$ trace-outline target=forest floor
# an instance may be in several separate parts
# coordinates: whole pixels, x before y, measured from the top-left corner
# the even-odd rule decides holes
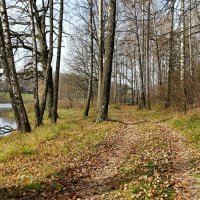
[[[89,118],[82,118],[80,110],[73,110],[61,111],[58,125],[54,126],[48,124],[36,130],[32,134],[24,135],[14,134],[8,137],[0,140],[0,189],[0,199],[55,199],[60,200],[91,199],[119,199],[123,200],[134,199],[138,200],[147,199],[167,199],[179,200],[183,199],[200,200],[200,114],[199,110],[191,111],[186,114],[178,113],[168,110],[153,109],[152,111],[140,111],[131,106],[121,107],[112,105],[110,115],[111,121],[99,124],[94,123],[95,117],[94,110]]]

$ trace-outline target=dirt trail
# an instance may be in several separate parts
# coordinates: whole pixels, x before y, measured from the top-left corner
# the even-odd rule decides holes
[[[113,190],[119,190],[124,187],[130,178],[119,174],[119,169],[127,160],[131,156],[138,156],[137,148],[152,140],[164,141],[167,145],[168,152],[164,152],[162,156],[168,155],[170,164],[170,168],[167,169],[167,173],[169,173],[173,180],[176,190],[177,196],[173,199],[187,199],[196,200],[200,199],[200,194],[197,192],[200,191],[200,184],[197,177],[196,180],[193,175],[198,168],[193,161],[198,160],[194,156],[196,152],[189,148],[187,142],[180,134],[161,123],[147,122],[143,121],[139,122],[134,121],[129,121],[130,119],[126,119],[122,122],[121,129],[113,136],[109,138],[100,145],[96,147],[95,152],[88,155],[81,160],[77,161],[68,172],[65,172],[65,178],[62,177],[62,185],[64,186],[61,192],[58,192],[57,197],[51,199],[86,199],[90,200],[99,199],[131,199],[121,196],[110,196],[106,194]],[[162,151],[159,148],[157,151]]]
[[[99,199],[103,198],[105,193],[115,189],[119,188],[121,179],[118,175],[118,171],[120,167],[129,155],[133,147],[137,141],[137,132],[136,128],[130,125],[123,125],[120,130],[113,137],[109,138],[96,148],[95,152],[89,155],[80,162],[80,161],[73,166],[74,172],[73,170],[67,173],[67,177],[69,174],[77,180],[72,180],[65,184],[66,188],[66,193],[60,195],[59,199],[67,199],[65,198],[74,199]]]
[[[22,198],[18,199],[52,199],[63,200],[72,199],[70,200],[80,199],[92,200],[99,199],[134,199],[134,197],[119,195],[109,195],[110,191],[126,191],[127,184],[132,180],[135,175],[131,176],[128,174],[121,174],[120,169],[128,160],[140,158],[144,162],[146,156],[153,157],[163,164],[164,168],[161,166],[157,166],[156,170],[162,174],[169,174],[173,182],[176,193],[173,199],[179,200],[183,199],[200,200],[200,182],[198,178],[194,178],[194,173],[197,174],[199,169],[197,161],[196,152],[189,147],[186,140],[178,133],[165,125],[161,123],[143,121],[132,120],[132,122],[129,117],[123,119],[120,127],[113,136],[107,138],[104,142],[97,146],[92,152],[87,155],[84,155],[81,159],[74,159],[69,168],[58,173],[57,176],[53,175],[44,183],[44,190],[35,196],[35,194],[27,194]],[[166,196],[165,198],[154,198],[157,199],[170,199]],[[167,159],[167,164],[162,160]]]

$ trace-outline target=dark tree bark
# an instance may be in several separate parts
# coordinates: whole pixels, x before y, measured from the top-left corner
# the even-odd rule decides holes
[[[134,105],[135,104],[134,91],[134,80],[135,82],[134,77],[134,71],[135,65],[133,65],[133,60],[131,58],[131,104]],[[135,48],[134,49],[134,58],[133,58],[135,61]],[[135,62],[134,60],[134,64]]]
[[[89,113],[90,106],[92,95],[93,79],[93,67],[94,69],[93,64],[94,55],[93,48],[93,37],[94,39],[93,32],[93,0],[90,0],[89,6],[90,8],[90,55],[91,53],[90,58],[90,75],[89,80],[88,91],[86,105],[84,113],[84,116],[87,117]]]
[[[146,108],[150,110],[151,108],[150,92],[150,23],[151,7],[151,0],[149,0],[148,5],[148,20],[147,35],[147,91],[146,104]]]
[[[105,45],[105,63],[103,71],[103,76],[101,90],[100,102],[101,106],[100,111],[99,109],[98,114],[97,121],[100,122],[107,120],[108,120],[108,108],[110,96],[111,77],[112,69],[113,54],[114,48],[115,29],[116,25],[116,0],[109,0],[108,9],[109,9],[108,18],[108,32]]]
[[[53,40],[49,39],[49,49],[48,49],[46,37],[46,32],[47,34],[46,27],[46,17],[48,9],[50,8],[50,35],[49,37],[51,38],[53,34],[53,18],[53,12],[52,7],[53,9],[53,4],[50,3],[48,0],[46,6],[43,1],[42,14],[43,15],[38,14],[40,13],[36,5],[37,4],[33,4],[35,19],[36,17],[36,21],[35,21],[37,29],[38,35],[38,40],[40,45],[41,61],[44,72],[45,81],[44,82],[45,88],[42,95],[42,101],[40,106],[41,118],[43,118],[44,112],[46,108],[46,104],[48,107],[48,119],[49,117],[50,119],[52,110],[53,102],[54,91],[53,86],[52,67],[51,64],[52,56],[52,52],[51,48],[53,48]]]
[[[53,51],[53,28],[54,30],[53,21],[53,0],[48,1],[50,2],[50,9],[49,24],[50,22],[49,40],[49,46],[48,55],[47,66],[45,76],[44,86],[44,90],[43,92],[41,105],[40,107],[41,117],[43,117],[46,106],[47,98],[47,94],[49,90],[50,92],[49,98],[50,97],[49,103],[50,107],[49,109],[49,113],[51,113],[52,104],[53,90],[52,70],[51,63],[52,63]],[[50,86],[50,90],[49,88]]]
[[[165,108],[169,108],[171,105],[171,83],[173,68],[173,60],[174,54],[173,56],[174,52],[173,50],[174,38],[174,7],[175,1],[173,0],[171,0],[171,24],[170,31],[169,52],[169,59],[168,76],[168,82],[167,95],[165,104]]]
[[[54,123],[56,123],[58,116],[57,110],[58,106],[58,101],[59,83],[60,65],[61,56],[62,40],[63,23],[63,19],[64,5],[63,0],[60,0],[60,13],[59,20],[58,37],[57,53],[56,66],[55,76],[54,87],[54,94],[53,103],[52,112],[51,121]]]
[[[34,84],[33,88],[34,94],[34,102],[35,120],[35,127],[40,127],[38,126],[42,125],[42,119],[40,113],[39,99],[38,92],[39,94],[38,87],[38,66],[37,68],[38,63],[37,46],[36,34],[35,29],[35,22],[34,17],[33,6],[34,2],[31,0],[30,0],[29,5],[29,11],[31,23],[32,36],[33,48],[33,53],[32,51],[33,57],[33,61],[34,79]]]

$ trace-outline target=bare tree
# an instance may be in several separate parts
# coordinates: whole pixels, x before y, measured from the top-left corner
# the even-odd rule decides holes
[[[31,25],[32,34],[33,52],[33,62],[34,80],[34,84],[33,88],[34,92],[34,98],[35,116],[35,127],[40,127],[38,126],[42,125],[42,119],[40,113],[39,97],[38,94],[39,93],[38,86],[38,63],[37,46],[36,34],[35,27],[35,23],[33,9],[33,4],[36,3],[31,0],[29,2],[29,10]]]
[[[98,57],[99,71],[98,69],[99,74],[98,79],[98,92],[97,107],[98,111],[100,108],[100,99],[101,93],[100,95],[101,89],[102,80],[103,68],[103,48],[104,50],[103,43],[103,0],[99,0],[99,34],[98,38],[99,46],[99,53]]]
[[[115,29],[116,25],[116,0],[109,0],[108,9],[109,9],[108,16],[108,22],[107,29],[108,31],[105,46],[105,62],[103,72],[102,83],[101,87],[101,91],[100,102],[101,108],[98,112],[97,122],[98,121],[99,122],[103,121],[108,120],[108,108],[110,96],[111,77],[112,69],[113,54],[114,48]]]
[[[90,25],[89,23],[90,29],[89,27],[90,31],[90,73],[89,80],[88,91],[86,105],[84,113],[85,118],[87,115],[88,117],[90,106],[92,96],[93,80],[93,67],[94,69],[93,64],[94,57],[93,46],[93,0],[90,0],[89,5],[90,13],[89,11],[90,18],[89,16],[90,20]]]
[[[7,13],[6,4],[5,0],[0,1],[0,13],[1,21],[0,25],[1,33],[1,58],[2,58],[1,62],[3,63],[4,69],[5,70],[8,83],[10,86],[10,91],[9,89],[12,104],[17,124],[17,127],[19,131],[24,132],[30,132],[31,128],[26,111],[22,97],[17,76],[12,46],[11,40],[10,31]]]
[[[56,68],[54,84],[54,94],[53,103],[52,112],[51,121],[55,123],[56,123],[58,115],[57,111],[58,105],[58,101],[59,83],[60,65],[61,56],[62,40],[63,24],[63,20],[64,4],[63,0],[60,0],[60,13],[59,20],[58,37],[57,51]]]

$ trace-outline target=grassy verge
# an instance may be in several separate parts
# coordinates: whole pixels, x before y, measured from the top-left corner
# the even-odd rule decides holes
[[[5,103],[10,102],[10,98],[8,93],[2,92],[0,92],[0,101],[1,103]],[[22,93],[22,95],[24,102],[33,102],[33,94],[28,94]]]
[[[138,118],[145,120],[151,120],[159,122],[163,122],[167,125],[183,134],[188,140],[190,142],[198,148],[200,148],[200,109],[189,110],[189,111],[185,113],[177,112],[167,109],[166,110],[157,108],[153,108],[153,109],[149,111],[145,110],[139,110],[135,109],[135,113]]]
[[[39,183],[45,180],[46,177],[51,174],[55,174],[60,171],[68,167],[72,160],[79,157],[88,151],[89,151],[96,145],[102,142],[106,136],[112,133],[112,132],[118,124],[117,122],[107,122],[99,124],[94,123],[95,115],[94,110],[89,118],[82,117],[82,110],[72,110],[60,110],[58,124],[54,125],[50,124],[47,120],[44,125],[29,134],[22,134],[14,133],[10,136],[0,139],[0,187],[3,188],[6,186],[11,187],[16,185],[30,189],[35,187],[36,191],[40,187]]]

